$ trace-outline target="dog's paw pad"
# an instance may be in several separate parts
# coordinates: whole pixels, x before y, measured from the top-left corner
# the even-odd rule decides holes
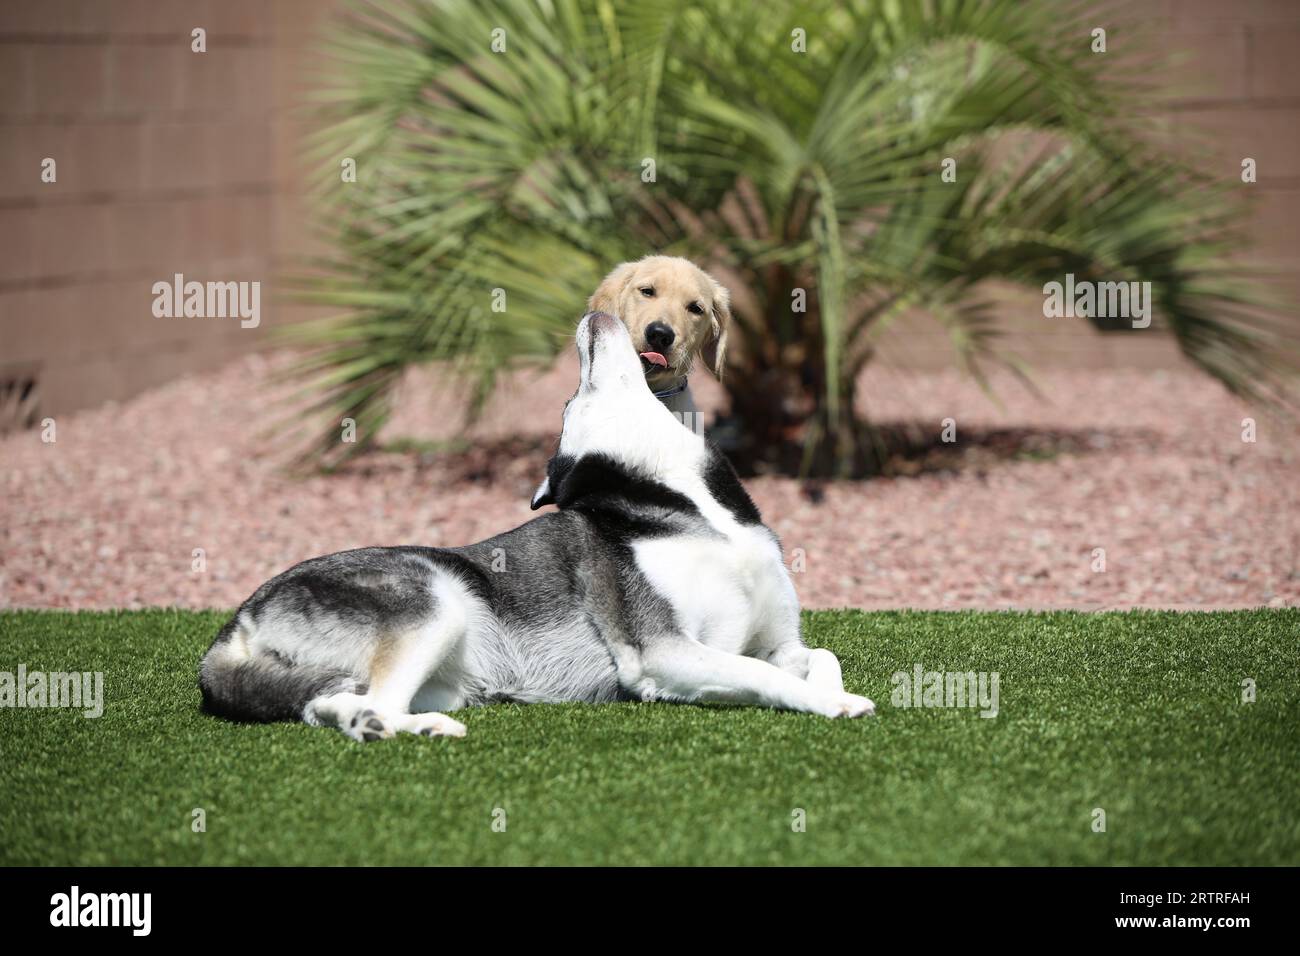
[[[396,731],[375,710],[367,709],[356,714],[351,721],[348,733],[353,738],[363,742],[372,742],[393,737]]]
[[[417,715],[409,731],[422,736],[433,737],[444,736],[463,737],[466,733],[465,725],[445,715],[436,714]]]

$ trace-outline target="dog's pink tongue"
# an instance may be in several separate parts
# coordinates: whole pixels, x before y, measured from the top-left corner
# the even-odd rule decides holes
[[[666,367],[667,363],[665,357],[661,354],[657,352],[642,352],[639,356],[657,366]]]

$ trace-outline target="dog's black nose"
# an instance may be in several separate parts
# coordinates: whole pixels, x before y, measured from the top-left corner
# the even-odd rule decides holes
[[[656,351],[661,353],[667,350],[672,344],[675,338],[675,333],[671,327],[662,322],[653,322],[645,329],[645,336],[647,344]]]

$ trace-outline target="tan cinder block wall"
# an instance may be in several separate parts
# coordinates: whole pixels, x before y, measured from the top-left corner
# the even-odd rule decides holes
[[[296,143],[307,123],[298,111],[313,39],[336,5],[332,0],[0,0],[0,384],[33,374],[39,382],[41,414],[53,414],[123,398],[189,371],[213,367],[266,343],[266,330],[302,313],[274,301],[274,281],[309,245]],[[1210,162],[1224,177],[1238,178],[1243,155],[1259,161],[1255,226],[1260,254],[1287,266],[1294,294],[1300,293],[1300,0],[1136,0],[1120,13],[1164,33],[1168,43],[1192,54],[1183,78],[1190,88],[1165,117],[1177,132],[1202,127],[1210,132]],[[1097,335],[1082,325],[1042,319],[1040,297],[1029,296],[1006,308],[1011,347],[1044,372],[1056,364],[1172,366],[1181,362],[1168,341],[1153,337]],[[261,327],[241,330],[237,319],[154,318],[151,286],[179,272],[189,280],[262,281]],[[947,365],[953,357],[941,330],[923,320],[898,326],[882,350],[888,364],[918,367]],[[41,162],[48,156],[57,162],[57,183],[41,182]],[[206,29],[207,53],[191,52],[191,30]]]
[[[36,374],[42,414],[54,414],[130,395],[189,371],[215,366],[263,344],[266,330],[282,318],[271,279],[302,245],[306,222],[296,200],[301,180],[294,162],[305,48],[330,5],[304,0],[4,0],[0,5],[0,353],[0,381]],[[261,281],[261,324],[254,330],[231,318],[154,318],[152,285],[179,272],[189,281]],[[206,30],[206,52],[191,51],[192,29]],[[55,159],[57,181],[41,182],[42,161]]]

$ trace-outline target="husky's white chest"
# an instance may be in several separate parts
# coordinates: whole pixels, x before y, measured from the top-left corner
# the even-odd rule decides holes
[[[688,637],[733,653],[752,653],[777,622],[785,623],[792,613],[797,617],[797,599],[776,542],[763,527],[741,528],[724,537],[686,535],[642,540],[633,547],[638,567],[658,593],[672,605],[677,627]]]

